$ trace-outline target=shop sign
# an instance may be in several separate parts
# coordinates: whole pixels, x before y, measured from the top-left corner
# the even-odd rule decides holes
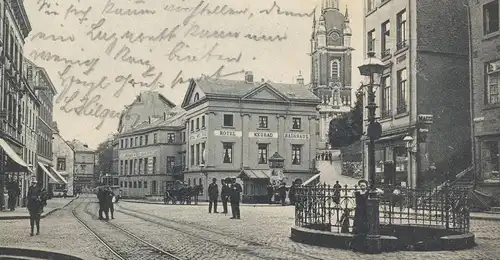
[[[418,121],[419,123],[428,124],[432,124],[433,122],[433,115],[429,114],[419,114],[418,117]]]
[[[191,134],[189,138],[191,141],[201,139],[207,139],[207,131],[205,130],[204,130],[197,132],[198,133]]]
[[[240,137],[242,136],[242,132],[240,131],[222,130],[215,130],[214,133],[215,136],[223,136],[236,137]]]
[[[285,139],[301,139],[303,140],[310,139],[310,134],[291,133],[285,133],[284,136]]]
[[[120,159],[130,159],[143,158],[147,158],[155,156],[159,155],[158,154],[158,150],[153,150],[151,151],[132,152],[128,153],[121,153],[119,156]]]
[[[276,138],[278,137],[278,133],[272,132],[249,132],[249,137],[252,138]]]

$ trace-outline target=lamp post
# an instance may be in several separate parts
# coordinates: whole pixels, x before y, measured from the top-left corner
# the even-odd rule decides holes
[[[285,159],[277,152],[276,152],[268,159],[269,165],[269,166],[276,174],[277,172],[277,176],[283,176],[284,161]]]
[[[205,165],[206,161],[205,159],[207,156],[207,152],[205,148],[202,152],[202,163],[200,165],[200,170],[202,174],[205,178],[205,187],[203,187],[207,189],[206,195],[207,197],[207,202],[208,200],[208,172],[204,171],[206,166]]]
[[[381,60],[376,58],[374,51],[369,51],[367,59],[364,60],[362,65],[358,67],[361,75],[366,77],[369,81],[367,86],[367,95],[368,125],[366,134],[369,138],[368,149],[368,175],[370,184],[370,188],[367,206],[368,222],[369,229],[367,236],[366,251],[369,253],[381,253],[381,243],[379,229],[379,204],[377,192],[375,185],[375,171],[376,167],[375,154],[375,140],[379,138],[382,131],[380,123],[376,122],[376,114],[375,114],[377,106],[375,102],[375,92],[380,84],[381,76],[385,67]]]
[[[409,133],[408,135],[404,137],[403,141],[405,142],[406,146],[408,160],[407,171],[407,185],[409,188],[413,188],[417,186],[416,185],[413,180],[411,173],[411,169],[412,155],[415,151],[413,149],[415,146],[414,142],[414,138]]]

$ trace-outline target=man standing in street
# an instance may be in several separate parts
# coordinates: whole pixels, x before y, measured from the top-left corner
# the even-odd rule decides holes
[[[36,180],[31,181],[31,185],[28,190],[27,199],[28,199],[27,204],[27,208],[29,212],[30,218],[30,227],[31,229],[30,236],[34,236],[34,231],[35,225],[37,230],[36,235],[39,235],[40,229],[40,222],[42,205],[41,196],[41,191],[37,184]]]
[[[230,199],[232,211],[232,215],[231,219],[240,219],[240,193],[242,192],[242,188],[240,184],[236,182],[236,178],[233,177],[231,180],[231,194]]]
[[[227,206],[231,193],[231,189],[229,186],[229,182],[226,178],[226,180],[222,179],[224,180],[221,180],[222,187],[221,190],[221,197],[223,208],[223,213],[226,214],[228,213],[228,209]]]
[[[115,195],[113,191],[112,191],[110,187],[106,187],[106,200],[107,198],[106,205],[107,206],[106,209],[107,209],[106,214],[106,218],[108,218],[108,210],[111,214],[111,219],[114,219],[114,209]]]
[[[213,206],[214,213],[218,213],[217,208],[217,203],[219,192],[217,182],[216,184],[217,179],[213,177],[212,182],[208,187],[209,205],[209,213],[213,212],[212,211],[212,204]]]
[[[267,186],[267,196],[269,204],[272,204],[272,200],[274,193],[274,188],[271,182],[269,182],[269,184]]]
[[[99,203],[99,220],[103,220],[103,214],[104,212],[106,216],[106,220],[109,220],[109,217],[107,208],[107,193],[103,188],[99,188],[97,195],[97,196]]]

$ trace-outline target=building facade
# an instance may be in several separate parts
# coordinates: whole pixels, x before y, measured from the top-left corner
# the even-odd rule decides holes
[[[56,176],[64,182],[62,183],[58,183],[54,189],[60,192],[66,190],[68,196],[74,196],[74,172],[75,152],[65,139],[61,135],[54,121],[52,129],[54,129],[53,136],[53,156],[52,165],[54,165],[53,169]]]
[[[313,176],[314,162],[316,152],[318,125],[318,114],[316,107],[320,104],[320,100],[302,84],[289,84],[265,82],[253,82],[253,73],[247,72],[244,80],[219,80],[205,79],[191,82],[182,104],[186,112],[187,151],[186,160],[187,169],[184,173],[184,180],[189,183],[197,181],[198,186],[201,181],[206,193],[207,185],[214,177],[219,181],[224,178],[239,176],[244,180],[244,196],[257,196],[265,194],[265,187],[276,172],[269,169],[269,158],[276,152],[285,158],[284,174],[289,185],[295,179],[305,180]]]
[[[90,191],[95,185],[94,180],[95,156],[95,151],[80,141],[76,140],[72,140],[69,144],[72,148],[74,152],[74,173],[73,171],[74,179],[74,189],[77,193]]]
[[[382,178],[384,169],[395,168],[395,183],[414,187],[441,176],[423,176],[429,167],[435,166],[437,175],[456,174],[470,166],[470,128],[468,50],[467,18],[466,7],[462,1],[448,0],[439,1],[427,0],[396,1],[392,0],[364,0],[365,15],[364,21],[365,53],[372,51],[376,53],[376,57],[381,59],[386,66],[376,93],[377,113],[378,121],[382,124],[383,134],[376,144],[377,177]],[[415,141],[407,148],[403,138],[409,134]],[[364,153],[365,174],[367,172],[367,142]]]
[[[350,52],[354,50],[351,46],[351,40],[352,34],[347,8],[344,15],[339,11],[339,4],[337,0],[329,1],[322,5],[319,18],[314,17],[313,24],[313,32],[311,38],[311,80],[310,87],[313,93],[320,98],[321,103],[318,107],[319,113],[319,132],[318,145],[319,153],[328,152],[330,149],[328,132],[330,123],[333,119],[346,114],[351,108],[351,98],[352,94],[351,85],[351,77],[352,57]],[[302,76],[299,76],[298,83],[303,82]]]
[[[162,117],[150,117],[147,121],[142,123],[136,127],[118,135],[118,139],[119,181],[123,196],[130,197],[161,196],[163,195],[168,184],[172,184],[174,181],[183,179],[182,172],[184,168],[186,146],[185,123],[185,111],[177,108],[173,108],[164,113]]]
[[[471,24],[471,36],[470,34],[472,49],[471,53],[472,67],[472,87],[473,93],[471,103],[473,104],[471,108],[473,117],[472,128],[473,132],[475,168],[476,177],[482,190],[488,194],[498,197],[500,189],[500,158],[499,154],[500,148],[500,76],[500,56],[498,51],[500,44],[500,23],[498,14],[500,8],[498,0],[481,0],[479,1],[469,1]]]

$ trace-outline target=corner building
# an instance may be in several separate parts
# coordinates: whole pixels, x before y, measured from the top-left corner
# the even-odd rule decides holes
[[[364,52],[373,51],[386,66],[376,92],[377,116],[383,131],[382,135],[376,142],[376,151],[375,155],[377,178],[384,179],[384,170],[388,165],[395,170],[395,176],[390,178],[394,184],[400,185],[403,181],[407,186],[415,187],[442,180],[446,172],[457,174],[470,166],[470,113],[469,104],[470,98],[468,58],[467,11],[463,1],[451,0],[411,0],[407,1],[385,0],[364,0]],[[407,150],[404,138],[408,134],[414,141],[411,148]],[[364,169],[367,174],[367,149],[368,139],[364,146]],[[437,168],[433,174],[429,170],[433,164]]]
[[[294,179],[306,180],[313,176],[314,162],[316,151],[319,114],[315,108],[320,104],[320,100],[302,84],[289,84],[266,82],[253,82],[253,73],[247,72],[244,80],[232,80],[212,79],[192,80],[183,101],[182,106],[186,111],[187,151],[186,161],[187,169],[184,173],[184,180],[189,183],[196,180],[203,185],[206,198],[208,184],[216,177],[219,185],[221,179],[238,176],[243,180],[243,200],[266,194],[266,185],[272,177],[268,159],[276,152],[285,159],[284,175],[289,186]]]

